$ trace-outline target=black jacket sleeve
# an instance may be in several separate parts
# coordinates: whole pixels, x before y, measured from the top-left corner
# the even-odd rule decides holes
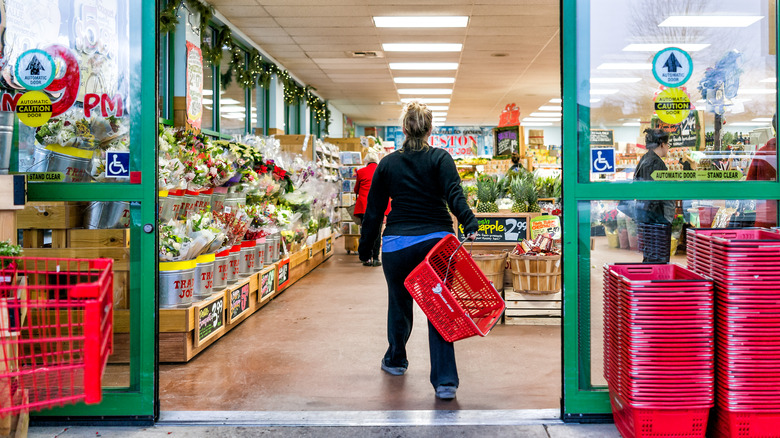
[[[380,232],[384,219],[384,212],[386,211],[389,200],[389,191],[385,176],[385,167],[380,163],[375,171],[369,191],[366,209],[362,222],[358,251],[360,261],[366,261],[371,258],[371,253],[374,243]]]
[[[440,179],[442,183],[443,190],[449,209],[455,216],[459,223],[463,225],[465,235],[478,231],[478,223],[476,217],[468,206],[467,202],[462,190],[460,177],[453,159],[449,154],[443,154],[439,169],[440,169]]]

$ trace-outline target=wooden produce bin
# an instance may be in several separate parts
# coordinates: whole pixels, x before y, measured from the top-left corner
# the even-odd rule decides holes
[[[344,247],[348,255],[353,252],[357,254],[359,244],[360,234],[345,234],[341,236],[344,238]]]
[[[561,321],[562,293],[544,295],[528,294],[520,292],[516,292],[511,288],[505,288],[504,295],[506,304],[506,308],[504,316],[504,322],[508,325],[560,325]]]
[[[310,160],[314,159],[315,153],[314,137],[309,135],[273,135],[280,143],[280,147],[282,151],[291,153],[301,155]]]

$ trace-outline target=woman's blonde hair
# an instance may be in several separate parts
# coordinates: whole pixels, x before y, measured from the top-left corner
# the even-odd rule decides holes
[[[405,132],[406,137],[403,143],[403,150],[414,151],[421,151],[428,148],[427,137],[432,129],[432,112],[426,105],[416,101],[412,101],[405,106],[402,114],[401,123]]]

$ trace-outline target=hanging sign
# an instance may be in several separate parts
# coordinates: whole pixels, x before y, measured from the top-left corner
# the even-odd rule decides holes
[[[546,215],[531,218],[531,231],[530,229],[531,239],[535,239],[538,236],[544,234],[549,234],[552,238],[556,240],[561,238],[561,228],[560,219],[558,216]]]
[[[500,213],[477,214],[478,226],[477,236],[474,243],[505,243],[509,242],[513,243],[528,238],[529,222],[531,215],[527,214],[511,214],[503,215]],[[458,230],[458,238],[462,241],[465,237],[463,225],[459,223]]]
[[[690,112],[691,106],[690,98],[686,92],[678,88],[669,88],[660,92],[656,98],[654,106],[656,114],[664,122],[671,124],[676,124],[680,123],[687,118]]]
[[[249,303],[250,287],[249,282],[248,282],[236,290],[231,291],[230,296],[230,302],[229,323],[232,323],[250,309]]]
[[[49,86],[54,79],[56,70],[54,61],[50,54],[40,49],[32,49],[22,53],[16,61],[15,70],[15,76],[18,83],[28,90],[40,90]]]
[[[199,131],[201,127],[203,108],[203,70],[202,53],[200,48],[188,41],[186,44],[187,50],[187,95],[186,99],[187,107],[187,124],[193,129]]]
[[[590,142],[591,146],[599,146],[610,147],[614,146],[614,131],[606,129],[590,129]]]
[[[520,138],[520,127],[516,126],[512,126],[510,127],[494,128],[495,144],[494,156],[507,156],[513,153],[519,152]]]
[[[701,111],[695,110],[691,110],[688,116],[685,120],[677,124],[672,124],[661,122],[658,118],[653,118],[651,122],[651,127],[662,129],[669,134],[669,144],[671,148],[686,147],[697,150],[702,146],[704,133],[703,124],[704,119]]]
[[[195,348],[203,344],[213,337],[217,336],[220,332],[224,330],[225,324],[224,299],[224,295],[219,295],[209,301],[206,301],[195,308],[196,312],[197,326],[195,334]]]
[[[657,81],[663,85],[672,88],[681,86],[689,80],[692,74],[693,68],[692,60],[689,54],[682,49],[671,47],[658,52],[655,56],[652,64],[653,68],[653,73]]]
[[[45,124],[52,116],[52,102],[46,94],[40,91],[30,91],[23,94],[16,103],[15,111],[21,122],[26,125],[32,127],[39,127]]]
[[[690,171],[654,171],[650,176],[656,181],[715,181],[739,180],[744,176],[740,170],[692,170]]]

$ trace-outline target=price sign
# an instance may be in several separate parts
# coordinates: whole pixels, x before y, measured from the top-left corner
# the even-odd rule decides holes
[[[591,129],[590,134],[590,142],[591,146],[601,146],[612,147],[614,144],[614,131],[605,129]]]
[[[273,265],[261,272],[260,277],[260,282],[259,291],[258,295],[260,300],[267,298],[275,294],[276,288],[276,269]]]
[[[279,262],[278,273],[278,290],[282,290],[289,285],[290,281],[289,272],[289,258]]]
[[[249,298],[250,292],[248,282],[237,289],[232,291],[230,295],[230,318],[229,322],[231,323],[246,312],[249,308]]]
[[[224,330],[225,325],[224,296],[217,296],[201,305],[196,307],[196,316],[198,323],[195,335],[195,346],[198,347],[217,335]]]
[[[529,224],[529,219],[536,214],[528,215],[516,215],[486,214],[477,214],[479,226],[475,243],[513,243],[528,238]],[[462,241],[465,237],[462,223],[458,225],[458,238]]]
[[[519,151],[520,137],[519,126],[510,126],[512,127],[494,128],[495,144],[494,156],[506,156]]]
[[[331,252],[332,248],[332,238],[328,238],[326,241],[326,245],[325,252],[327,254]]]
[[[557,240],[561,238],[561,226],[559,217],[550,215],[543,215],[531,219],[531,232],[530,230],[531,238],[533,239],[542,234],[549,234],[552,238]]]

